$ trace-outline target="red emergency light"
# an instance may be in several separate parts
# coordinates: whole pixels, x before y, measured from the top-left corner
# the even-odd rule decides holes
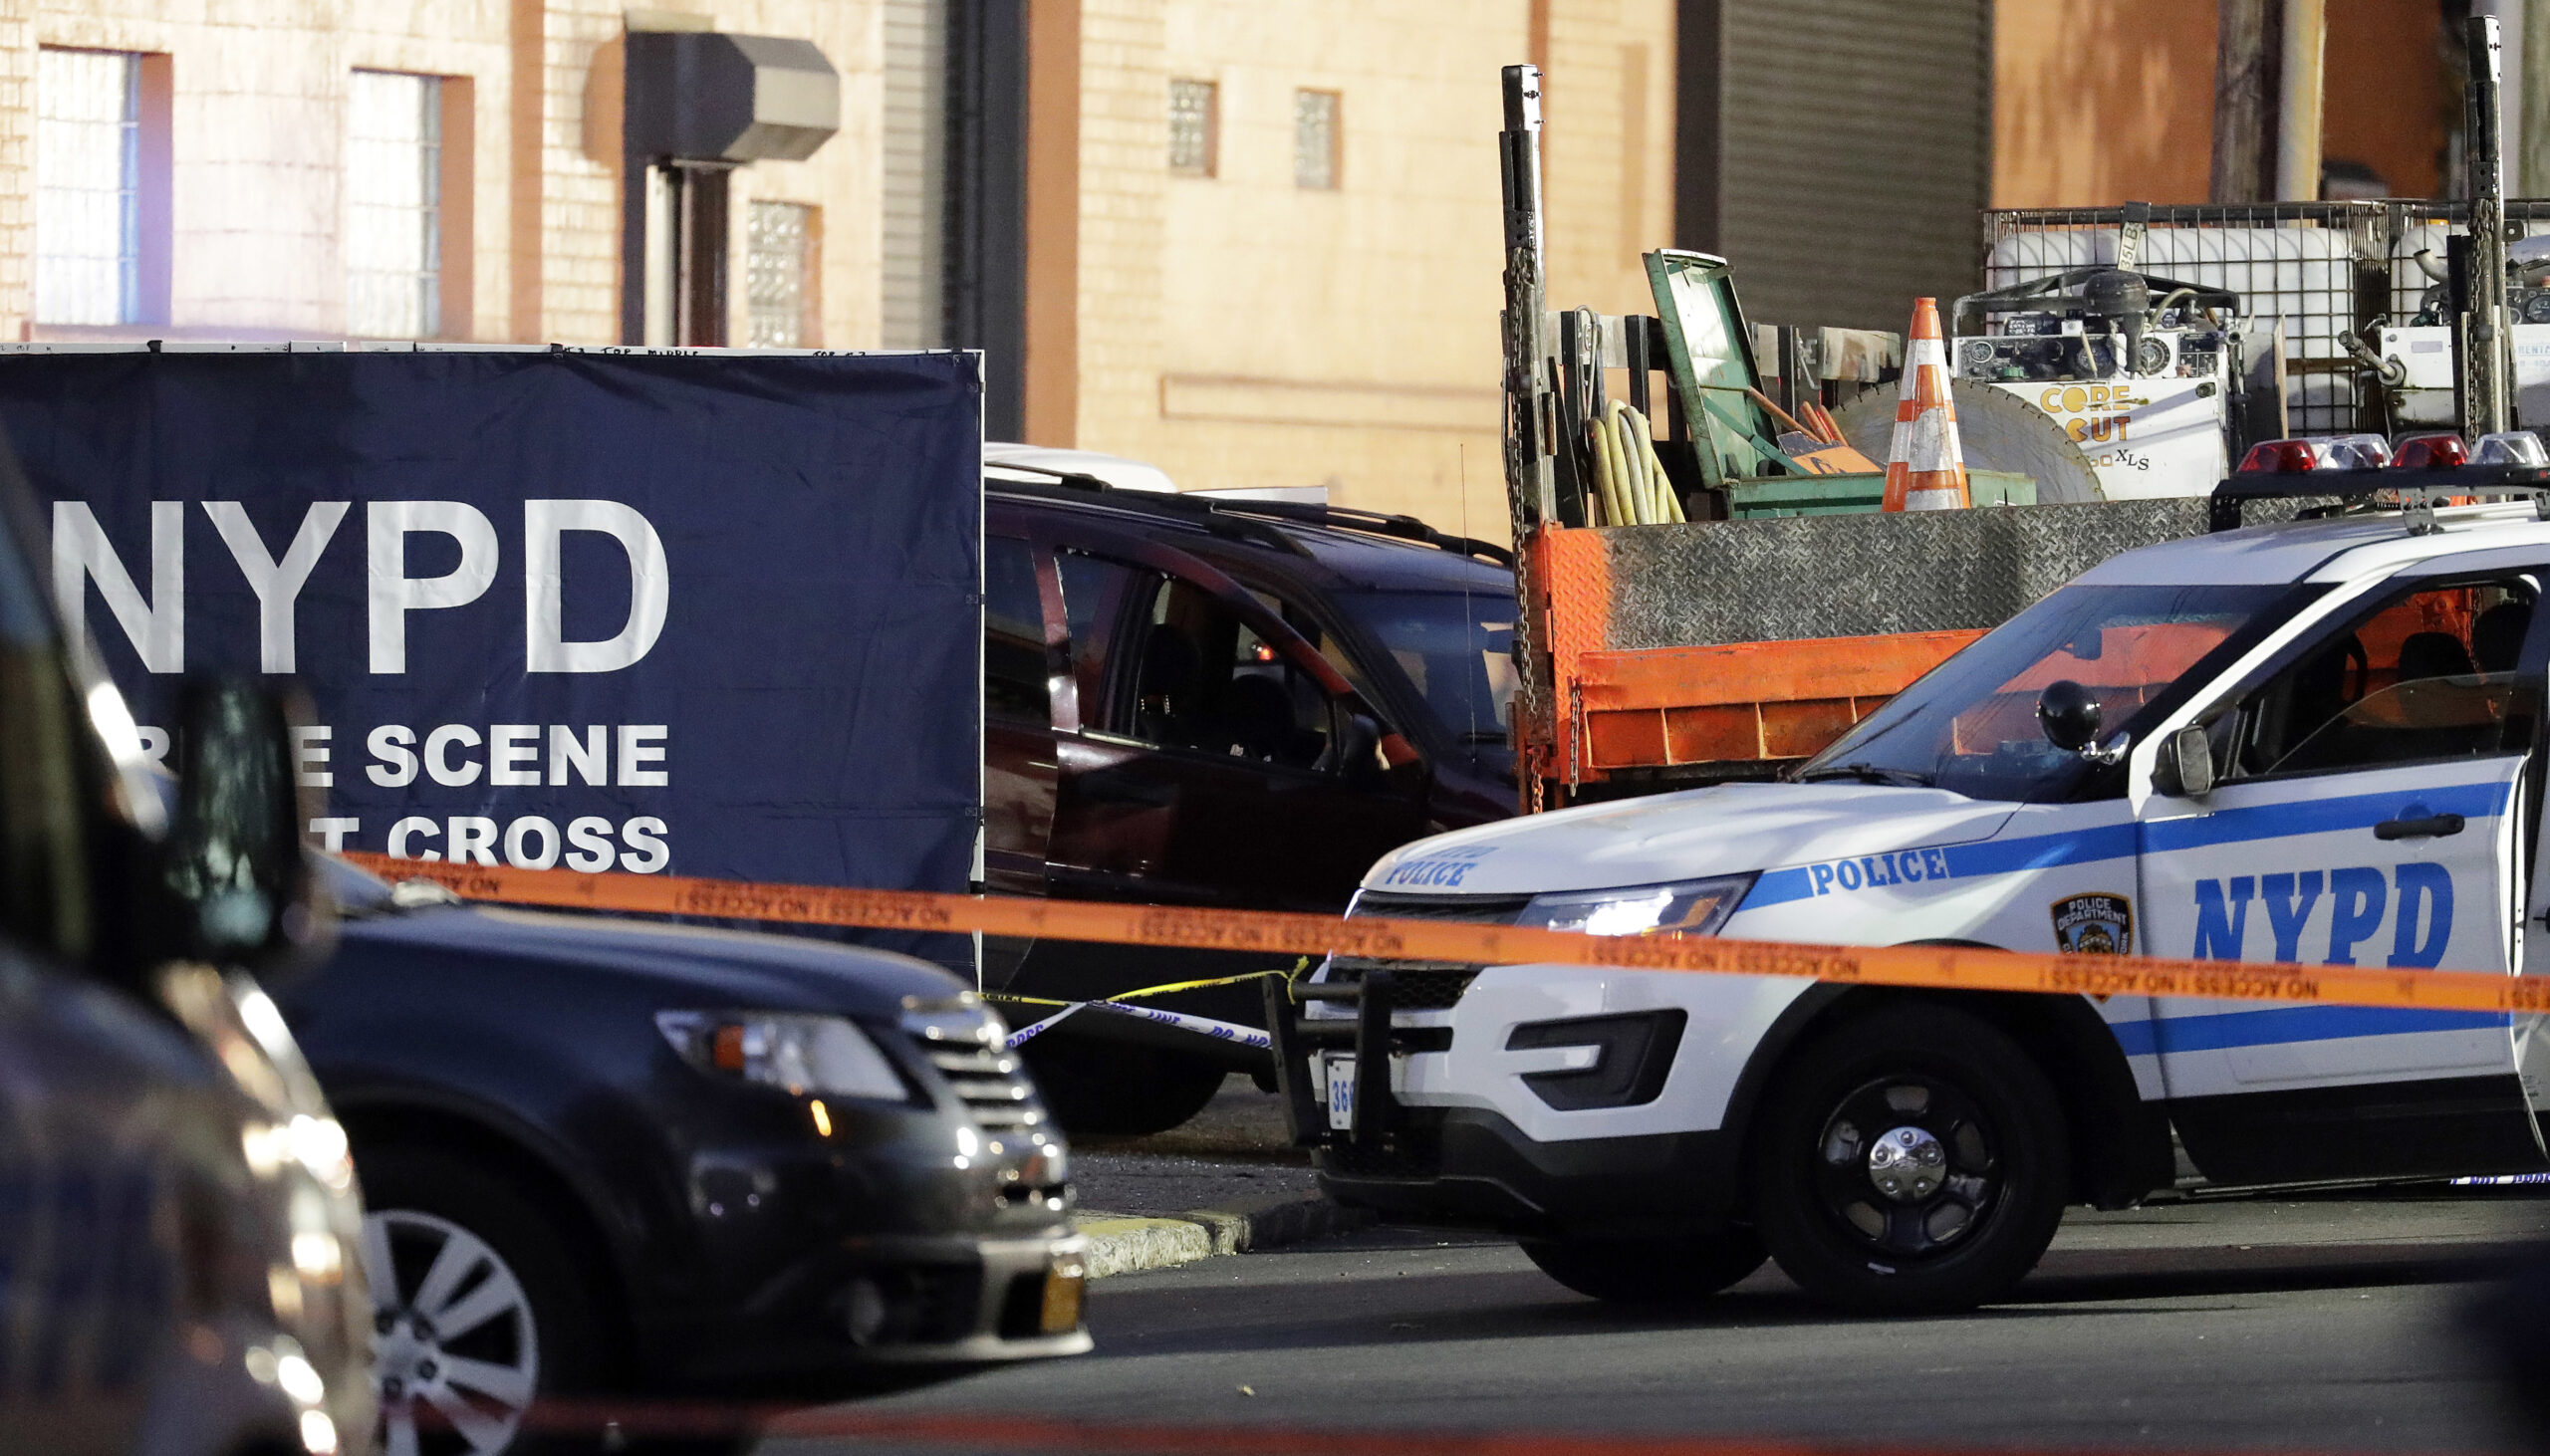
[[[2262,441],[2252,446],[2237,467],[2239,473],[2306,473],[2322,468],[2323,454],[2315,441],[2297,438]]]
[[[2401,441],[2393,463],[2394,468],[2414,469],[2459,467],[2469,462],[2468,444],[2455,432],[2437,432],[2411,436]]]

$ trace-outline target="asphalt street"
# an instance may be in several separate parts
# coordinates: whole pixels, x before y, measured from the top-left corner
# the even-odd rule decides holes
[[[1087,1358],[1007,1370],[807,1415],[798,1435],[774,1434],[760,1449],[774,1456],[906,1448],[850,1435],[862,1422],[961,1423],[984,1415],[1199,1428],[1216,1433],[1196,1447],[1318,1450],[1295,1432],[1501,1432],[1585,1436],[1793,1438],[1942,1450],[1969,1448],[2497,1452],[2519,1445],[2460,1323],[2482,1274],[2529,1239],[2550,1234],[2550,1195],[2537,1188],[2167,1203],[2115,1215],[2078,1211],[2014,1302],[1956,1318],[1878,1320],[1840,1316],[1810,1304],[1769,1267],[1699,1313],[1670,1317],[1625,1314],[1563,1291],[1502,1240],[1396,1229],[1107,1281],[1093,1290],[1090,1318],[1100,1348]],[[1335,1449],[1387,1449],[1347,1437]]]

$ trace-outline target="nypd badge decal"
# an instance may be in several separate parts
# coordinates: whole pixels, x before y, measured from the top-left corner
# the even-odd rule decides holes
[[[2050,908],[2057,950],[2065,954],[2127,955],[2132,948],[2132,907],[2129,897],[2108,893],[2085,893],[2056,900]]]

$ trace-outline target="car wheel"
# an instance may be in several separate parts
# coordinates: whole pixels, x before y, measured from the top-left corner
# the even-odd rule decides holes
[[[595,1389],[602,1366],[595,1305],[577,1260],[538,1205],[475,1165],[442,1154],[386,1147],[359,1159],[367,1202],[363,1258],[375,1305],[375,1380],[381,1412],[377,1444],[383,1456],[495,1456],[501,1453],[571,1448],[531,1439],[527,1418],[535,1398]]]
[[[1228,1073],[1217,1063],[1142,1045],[1044,1036],[1020,1049],[1047,1108],[1067,1132],[1076,1135],[1145,1135],[1170,1130],[1189,1119],[1215,1095]]]
[[[1746,1278],[1764,1263],[1768,1254],[1760,1238],[1749,1228],[1732,1226],[1701,1237],[1613,1240],[1573,1239],[1523,1241],[1523,1252],[1546,1274],[1572,1291],[1606,1302],[1637,1306],[1671,1307],[1700,1303]]]
[[[1751,1145],[1756,1226],[1783,1271],[1812,1297],[1851,1310],[1898,1313],[1951,1311],[2002,1298],[2035,1266],[2060,1223],[2069,1177],[2067,1140],[2055,1092],[2033,1060],[2005,1033],[1970,1015],[1933,1005],[1891,1007],[1844,1025],[1810,1045],[1775,1081]]]

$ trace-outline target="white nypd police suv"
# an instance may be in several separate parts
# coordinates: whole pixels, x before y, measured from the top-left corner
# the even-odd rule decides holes
[[[2363,514],[2211,535],[2125,553],[2075,580],[1927,674],[1782,783],[1729,785],[1554,812],[1414,843],[1374,866],[1351,913],[1783,941],[1960,946],[2550,974],[2550,876],[2537,876],[2549,648],[2550,505],[2498,504]],[[1811,1295],[1864,1310],[1951,1309],[2001,1297],[2036,1264],[2068,1204],[2121,1208],[2193,1172],[2223,1186],[2543,1170],[2547,1061],[2533,1018],[2196,1000],[1937,992],[1575,967],[1357,962],[1339,957],[1274,1020],[1293,1118],[1334,1196],[1405,1218],[1491,1223],[1516,1232],[1545,1272],[1595,1297],[1656,1302],[1710,1295],[1772,1258]]]

